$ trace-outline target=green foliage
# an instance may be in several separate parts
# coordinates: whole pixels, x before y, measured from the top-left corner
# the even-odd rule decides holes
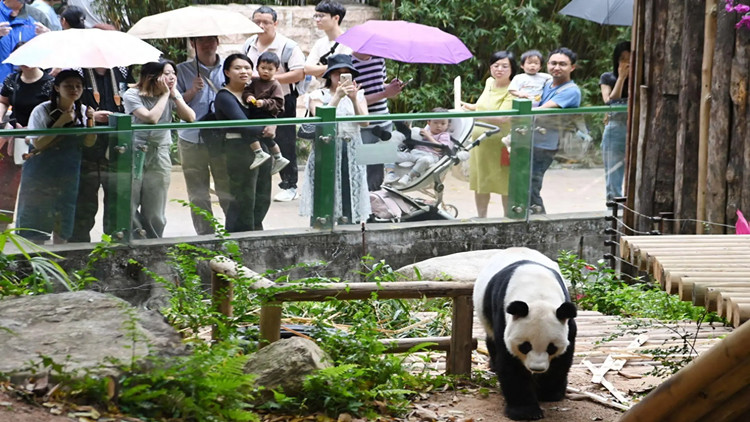
[[[645,283],[627,284],[617,278],[615,272],[607,267],[603,261],[598,262],[595,267],[578,258],[575,254],[567,251],[561,251],[558,260],[563,277],[570,281],[573,288],[571,294],[581,309],[598,311],[608,315],[617,315],[638,318],[650,318],[673,321],[680,320],[691,320],[696,321],[704,317],[705,310],[701,307],[695,307],[690,303],[680,301],[678,297],[667,293],[651,283]]]
[[[74,290],[77,286],[55,260],[63,259],[62,257],[49,251],[19,235],[18,232],[27,229],[13,228],[7,228],[0,232],[0,297],[39,294],[52,292],[57,282],[68,290]],[[18,253],[6,254],[6,245],[13,245]],[[0,215],[0,219],[7,220],[7,216]]]
[[[249,402],[253,399],[253,376],[242,372],[247,358],[236,345],[228,343],[220,343],[213,346],[204,345],[195,348],[189,356],[166,358],[151,358],[142,366],[122,376],[120,380],[122,390],[117,400],[118,407],[128,414],[151,420],[241,421],[256,421],[260,419],[251,411]]]
[[[403,81],[414,77],[414,83],[393,102],[392,112],[424,111],[439,106],[451,106],[453,85],[449,82],[456,76],[462,76],[463,101],[475,102],[484,87],[484,80],[489,77],[489,58],[493,52],[500,50],[511,50],[518,59],[525,50],[538,49],[544,54],[560,46],[565,46],[578,53],[579,59],[573,77],[581,88],[583,96],[583,105],[601,105],[598,80],[601,73],[611,70],[611,55],[617,40],[629,39],[629,29],[599,25],[592,22],[557,14],[566,2],[558,0],[488,0],[484,1],[442,0],[423,2],[415,0],[402,0],[398,2],[381,2],[381,9],[385,19],[394,18],[434,26],[455,35],[464,42],[474,57],[457,65],[389,64],[391,76],[399,76]]]

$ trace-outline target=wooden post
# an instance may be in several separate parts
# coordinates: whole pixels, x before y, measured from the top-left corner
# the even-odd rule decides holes
[[[447,361],[447,374],[462,375],[470,376],[471,372],[471,356],[473,348],[472,343],[473,311],[473,304],[472,297],[468,295],[458,296],[453,298],[453,310],[451,340],[451,345]]]
[[[281,302],[269,302],[261,307],[260,316],[260,337],[259,348],[264,347],[280,339],[282,304]]]
[[[711,109],[711,91],[712,67],[716,37],[717,21],[717,0],[705,0],[705,7],[704,44],[701,77],[701,92],[698,156],[698,184],[696,206],[696,217],[700,222],[706,219],[706,197],[708,166],[708,158],[709,132]],[[696,233],[703,234],[703,226],[699,224],[696,227]]]
[[[734,56],[731,67],[731,81],[729,89],[732,105],[732,112],[731,133],[727,177],[726,222],[731,225],[737,222],[736,213],[737,209],[743,209],[743,203],[750,205],[750,199],[745,182],[750,182],[750,161],[744,161],[750,158],[750,154],[747,150],[750,146],[750,142],[747,138],[750,133],[750,113],[748,109],[748,80],[750,61],[750,31],[743,29],[736,32],[734,51]],[[734,230],[725,230],[730,233],[734,233]],[[746,207],[745,212],[750,212]]]
[[[232,317],[233,313],[232,300],[233,302],[233,287],[231,278],[225,275],[212,271],[211,281],[212,293],[212,300],[213,304],[220,313],[227,318]],[[220,340],[218,330],[215,325],[212,329],[212,339],[216,340]]]
[[[728,88],[730,81],[732,68],[731,63],[735,37],[735,13],[729,14],[722,8],[718,10],[716,39],[714,51],[711,86],[711,118],[709,128],[707,164],[705,215],[705,219],[713,223],[722,224],[726,221],[725,216],[727,185],[727,173],[731,112],[731,100]],[[720,228],[719,233],[724,231]]]
[[[704,23],[703,0],[685,0],[685,16],[682,28],[682,64],[680,84],[678,127],[676,146],[676,157],[677,167],[675,181],[675,207],[674,211],[678,219],[687,220],[696,220],[698,179],[698,169],[701,91],[701,61],[703,54],[703,42],[702,38]],[[695,223],[691,221],[686,221],[671,225],[673,233],[695,233]]]

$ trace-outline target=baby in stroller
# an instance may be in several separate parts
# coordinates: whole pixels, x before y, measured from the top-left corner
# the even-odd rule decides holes
[[[421,144],[415,146],[411,149],[408,149],[398,152],[396,162],[385,166],[386,174],[384,181],[385,184],[407,185],[414,179],[418,178],[422,173],[433,165],[443,156],[453,150],[453,144],[451,140],[450,127],[450,119],[432,119],[427,121],[427,125],[419,132],[425,142],[434,144],[434,146]],[[395,171],[395,164],[407,164],[412,166],[410,171],[399,178]],[[431,110],[433,112],[448,112],[445,108],[438,107]]]

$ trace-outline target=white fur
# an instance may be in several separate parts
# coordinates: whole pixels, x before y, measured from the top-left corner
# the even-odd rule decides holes
[[[568,345],[568,330],[567,321],[560,321],[556,316],[556,310],[565,300],[564,292],[553,273],[537,265],[524,265],[517,268],[508,284],[504,301],[503,310],[514,301],[524,301],[529,307],[529,316],[518,318],[506,313],[506,327],[504,333],[504,340],[510,353],[520,359],[531,372],[543,372],[547,370],[551,359],[564,352]],[[475,310],[489,338],[493,338],[492,321],[486,319],[482,313],[484,296],[487,285],[494,275],[506,267],[518,261],[527,260],[541,264],[559,273],[559,265],[538,251],[526,248],[509,248],[499,252],[491,258],[488,264],[480,273],[475,283],[473,297]],[[522,353],[517,349],[525,340],[532,344],[532,351],[527,354]],[[558,347],[558,351],[551,356],[547,354],[547,347],[550,342]]]

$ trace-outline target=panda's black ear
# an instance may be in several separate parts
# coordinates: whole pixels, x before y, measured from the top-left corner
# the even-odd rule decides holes
[[[529,311],[528,305],[524,302],[520,301],[513,301],[506,307],[506,312],[516,317],[525,317],[528,315]]]
[[[558,319],[562,321],[573,318],[577,317],[577,309],[575,304],[571,302],[563,302],[560,306],[556,311],[556,315]]]

